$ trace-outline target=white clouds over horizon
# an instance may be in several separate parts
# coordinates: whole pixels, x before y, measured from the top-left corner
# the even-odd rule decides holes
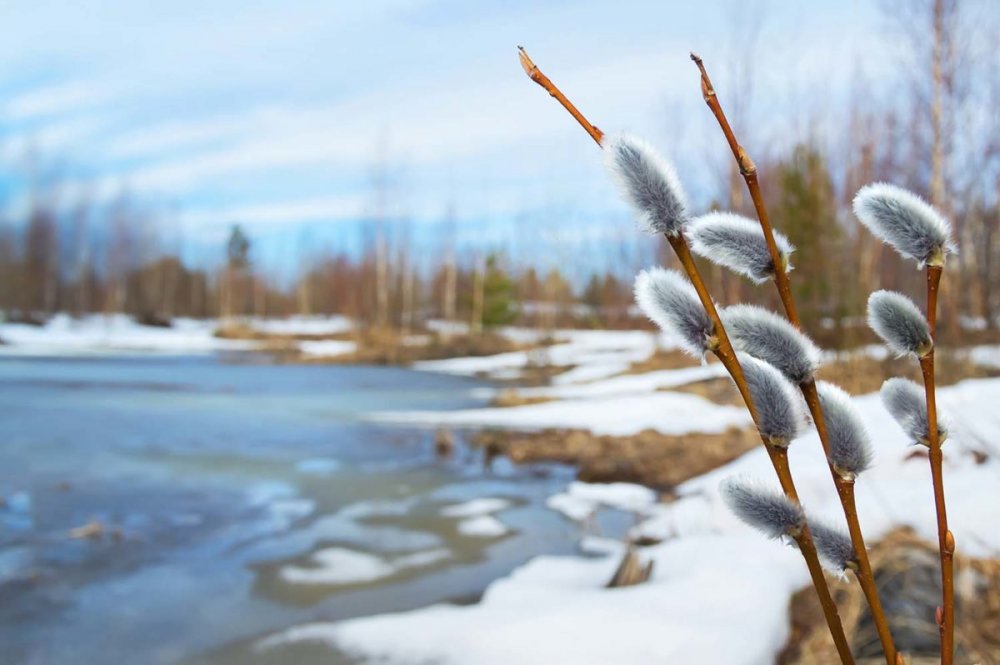
[[[84,164],[77,188],[101,199],[121,190],[182,210],[189,227],[233,221],[264,224],[362,218],[371,199],[370,174],[379,158],[402,167],[401,206],[414,217],[438,216],[451,204],[468,216],[516,215],[519,208],[574,207],[619,211],[589,140],[544,93],[528,81],[518,67],[515,46],[523,41],[536,60],[604,130],[627,128],[673,144],[669,147],[697,190],[706,190],[714,174],[710,158],[725,159],[702,102],[687,51],[699,49],[712,65],[717,87],[724,93],[733,54],[726,49],[726,4],[638,1],[615,4],[555,1],[497,6],[432,0],[399,0],[365,3],[144,2],[114,4],[55,2],[17,2],[5,18],[11,39],[0,47],[0,132],[8,149],[35,145],[52,157]],[[821,1],[804,10],[798,3],[772,3],[764,33],[782,36],[757,51],[755,108],[771,103],[794,85],[808,92],[805,108],[818,97],[847,94],[858,50],[875,30],[870,3]],[[762,123],[751,147],[773,141],[776,129]],[[884,64],[866,69],[874,79],[887,75]],[[823,73],[820,93],[805,86]],[[789,50],[805,51],[790,59]]]

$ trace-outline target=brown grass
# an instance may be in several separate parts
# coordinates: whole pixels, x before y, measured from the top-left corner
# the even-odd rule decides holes
[[[877,391],[888,377],[901,376],[920,382],[921,378],[919,367],[909,359],[888,358],[883,360],[876,360],[862,353],[856,352],[843,352],[836,360],[821,367],[817,374],[818,379],[830,381],[839,385],[852,394],[863,394]],[[1000,376],[1000,369],[981,366],[971,362],[966,351],[944,348],[935,351],[937,386],[950,385],[965,379]]]
[[[553,401],[553,398],[541,396],[525,396],[520,393],[514,388],[508,388],[500,391],[491,401],[490,405],[494,407],[512,407],[543,403]]]
[[[472,443],[506,454],[514,463],[557,462],[576,465],[579,479],[589,482],[632,482],[663,490],[669,490],[685,480],[707,472],[733,459],[759,444],[756,433],[750,429],[731,428],[720,434],[695,433],[679,436],[665,435],[653,430],[646,430],[630,436],[595,435],[585,430],[567,429],[551,429],[538,432],[482,431],[473,436]]]
[[[677,350],[662,350],[658,349],[648,358],[640,362],[632,363],[628,370],[623,374],[640,374],[658,370],[675,369],[694,366],[699,363],[689,355]]]

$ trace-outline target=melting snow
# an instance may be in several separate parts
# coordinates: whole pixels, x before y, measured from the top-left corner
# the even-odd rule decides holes
[[[648,490],[626,485],[594,486],[574,482],[555,502],[564,512],[574,506],[614,505],[639,512],[645,518],[635,530],[669,539],[643,552],[655,562],[654,575],[648,584],[613,590],[603,588],[618,563],[621,548],[610,541],[588,539],[588,552],[608,554],[604,557],[542,556],[489,586],[480,603],[473,606],[438,605],[416,611],[294,627],[260,641],[257,648],[266,649],[297,641],[325,642],[362,657],[390,663],[438,662],[447,665],[546,665],[557,661],[583,664],[671,662],[742,665],[770,664],[788,637],[787,609],[791,593],[809,583],[805,567],[795,549],[765,539],[737,521],[724,507],[717,492],[720,479],[741,473],[776,483],[765,451],[759,447],[721,468],[680,485],[676,502],[657,504]],[[967,381],[939,391],[941,409],[950,413],[956,428],[945,447],[945,481],[952,527],[961,553],[972,556],[1000,555],[1000,501],[996,500],[1000,461],[995,455],[980,464],[970,452],[1000,438],[1000,379]],[[873,394],[856,400],[871,431],[876,453],[876,465],[858,480],[857,491],[862,523],[872,542],[898,524],[911,526],[932,543],[937,535],[927,459],[909,457],[914,449]],[[810,514],[843,520],[818,439],[812,432],[791,445],[790,458],[802,500]],[[592,399],[579,408],[594,408]]]

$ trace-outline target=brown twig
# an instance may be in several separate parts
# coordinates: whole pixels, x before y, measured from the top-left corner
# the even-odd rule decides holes
[[[774,233],[763,200],[755,164],[738,141],[729,123],[701,58],[692,52],[691,57],[699,69],[703,98],[717,120],[744,178],[756,211],[775,268],[774,281],[789,322],[797,328],[802,328],[796,308],[787,271],[781,269],[782,260],[774,238]],[[857,578],[871,610],[872,617],[882,646],[887,665],[896,665],[896,649],[878,593],[859,521],[853,496],[854,481],[841,475],[830,462],[829,467],[846,518],[851,539],[858,561]],[[810,380],[800,386],[817,429],[819,438],[828,457],[830,450],[828,432],[814,381]]]
[[[520,63],[526,74],[536,83],[542,87],[566,109],[600,146],[604,134],[599,128],[588,121],[583,115],[556,86],[552,83],[550,79],[541,72],[528,55],[526,51],[522,46],[518,46]]]
[[[696,291],[701,302],[713,323],[718,344],[713,351],[730,374],[743,398],[754,423],[758,424],[757,412],[742,369],[714,303],[695,263],[686,239],[683,234],[665,236],[673,249]],[[839,615],[824,574],[808,526],[804,525],[795,539],[805,561],[821,604],[827,623],[842,662],[846,665],[852,665],[854,661]],[[544,88],[562,104],[600,146],[603,133],[586,118],[538,68],[527,55],[523,48],[519,47],[521,63],[529,77]],[[788,463],[787,449],[773,445],[766,438],[762,439],[782,488],[788,498],[799,504],[798,496]]]
[[[936,402],[934,348],[919,360],[924,382],[927,411],[929,455],[938,529],[943,598],[943,603],[938,621],[941,641],[941,665],[952,665],[954,654],[954,588],[953,573],[955,544],[953,535],[948,528],[943,479],[941,441],[939,435]],[[927,280],[927,309],[926,316],[932,338],[936,339],[936,318],[938,292],[942,270],[942,266],[928,266],[926,270]]]
[[[814,379],[800,385],[828,460],[828,464],[845,517],[851,541],[857,558],[858,566],[856,577],[871,611],[871,615],[881,644],[887,665],[896,665],[897,652],[885,612],[881,602],[856,508],[854,489],[854,478],[842,475],[829,460],[829,436]]]
[[[788,318],[793,325],[799,328],[800,322],[792,295],[787,271],[782,270],[780,257],[759,184],[756,165],[739,143],[724,113],[701,58],[692,52],[691,57],[701,73],[701,85],[703,98],[717,120],[733,153],[747,186],[773,261],[775,282]]]
[[[835,481],[845,514],[852,543],[855,547],[856,554],[859,549],[866,554],[857,556],[857,568],[854,572],[869,606],[877,633],[882,644],[886,660],[889,665],[895,665],[902,655],[896,651],[888,623],[878,592],[873,570],[865,546],[857,514],[854,480],[842,478],[838,476]]]

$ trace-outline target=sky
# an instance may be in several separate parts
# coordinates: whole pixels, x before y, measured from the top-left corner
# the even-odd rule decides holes
[[[857,0],[794,2],[679,2],[671,0],[473,2],[469,0],[415,0],[251,2],[247,0],[99,1],[6,0],[0,52],[0,157],[5,171],[58,175],[60,202],[113,200],[124,192],[175,220],[188,242],[218,244],[235,221],[276,252],[290,243],[349,243],[380,208],[374,184],[381,173],[388,183],[384,209],[416,228],[438,228],[450,213],[460,242],[479,243],[528,234],[596,242],[606,235],[634,232],[602,169],[596,147],[557,105],[525,77],[517,61],[516,46],[523,43],[536,62],[605,131],[629,130],[649,138],[675,160],[694,200],[704,204],[728,153],[700,97],[697,72],[687,57],[692,49],[704,56],[723,101],[742,68],[752,67],[754,84],[747,103],[748,147],[767,151],[785,130],[775,122],[775,104],[820,132],[824,116],[812,112],[848,95],[859,76],[873,83],[892,74],[876,4]],[[21,181],[2,189],[9,218],[28,208],[31,192]],[[761,26],[754,48],[743,48],[754,25]]]

